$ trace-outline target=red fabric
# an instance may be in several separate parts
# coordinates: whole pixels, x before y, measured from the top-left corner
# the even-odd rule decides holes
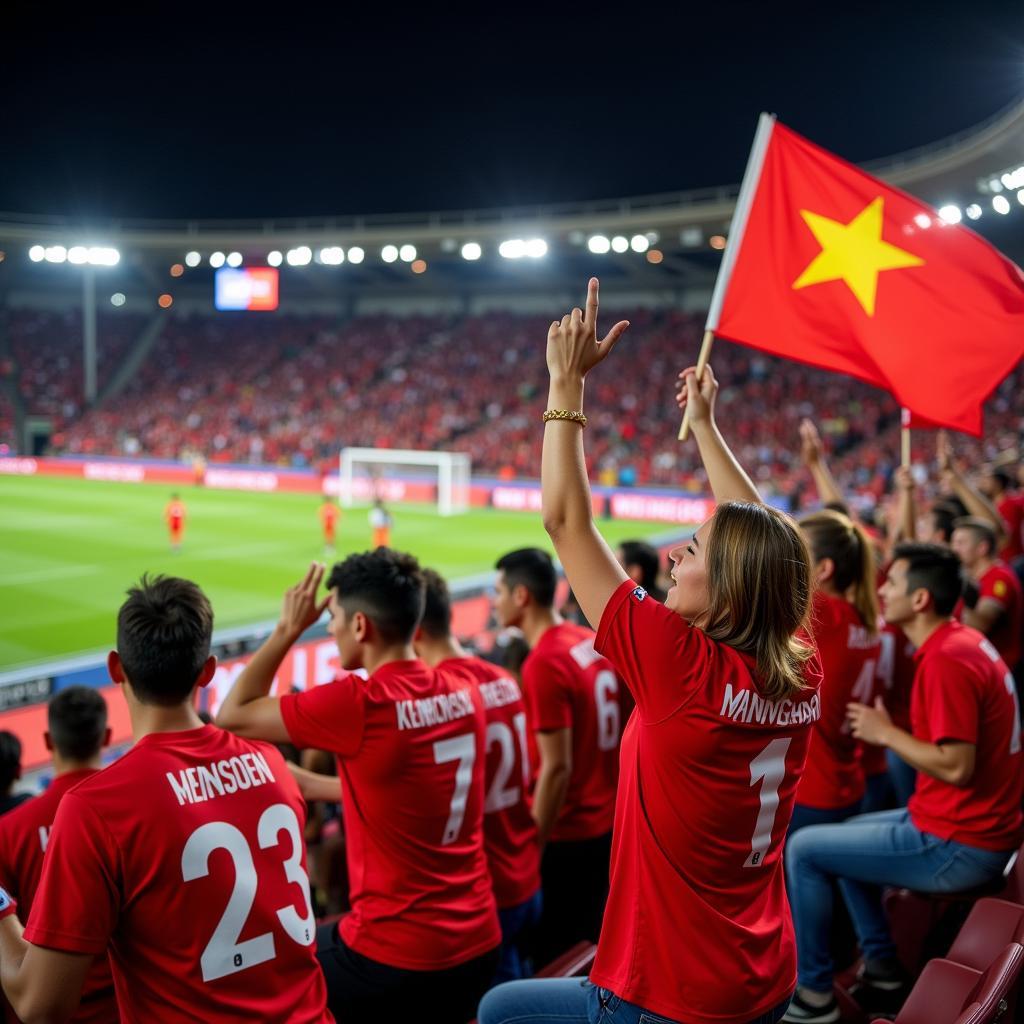
[[[577,840],[599,837],[611,831],[618,774],[618,752],[622,729],[619,679],[609,661],[594,651],[594,632],[584,627],[565,622],[547,629],[524,662],[522,676],[531,733],[572,729],[572,769],[564,804],[549,836],[552,841]]]
[[[610,893],[591,981],[658,1014],[698,1024],[743,1024],[773,1008],[792,992],[796,976],[796,949],[782,866],[782,847],[810,740],[812,722],[820,715],[820,671],[815,658],[807,668],[807,687],[794,700],[766,701],[760,696],[751,658],[716,642],[627,582],[616,591],[603,614],[596,646],[620,671],[637,703],[623,737],[612,855]]]
[[[58,806],[65,793],[80,782],[95,774],[95,770],[87,769],[58,775],[43,793],[0,818],[0,883],[18,900],[18,915],[23,924],[28,920],[41,874],[44,854]],[[83,988],[80,1006],[71,1019],[71,1024],[107,1024],[119,1018],[109,959],[104,955],[96,958],[88,974]]]
[[[982,404],[1021,357],[1024,332],[1024,274],[967,226],[942,224],[931,208],[822,149],[778,123],[773,130],[716,332],[727,338],[867,381],[892,392],[915,416],[980,436]],[[873,313],[868,311],[843,278],[793,288],[823,250],[801,210],[847,226],[880,198],[882,202],[881,240],[924,263],[877,271]],[[860,255],[850,257],[862,269]]]
[[[871,637],[861,622],[856,610],[848,601],[817,592],[814,597],[812,609],[812,633],[819,652],[822,671],[821,698],[821,718],[814,724],[807,761],[797,792],[796,803],[819,810],[845,808],[862,799],[866,787],[858,742],[852,736],[846,717],[848,703],[853,699],[870,705],[876,691],[876,670],[880,649],[878,636]]]
[[[24,937],[33,944],[70,952],[100,954],[109,949],[119,1007],[125,1021],[225,1022],[243,1019],[320,1024],[334,1020],[326,1009],[326,988],[315,957],[315,923],[309,903],[302,832],[306,806],[280,754],[271,745],[248,742],[209,725],[197,730],[146,735],[117,762],[68,791],[61,800],[51,832],[39,886]],[[243,904],[244,913],[229,907],[233,896]],[[231,933],[219,940],[214,935],[221,926]]]
[[[899,627],[885,622],[880,628],[880,649],[877,667],[877,682],[876,695],[881,696],[889,714],[895,724],[906,731],[911,731],[910,706],[915,666],[913,654],[915,650]],[[888,772],[887,751],[885,747],[865,743],[861,745],[862,754],[861,763],[866,777]]]
[[[518,684],[496,665],[475,657],[444,660],[437,669],[453,674],[466,673],[479,687],[487,722],[487,747],[485,771],[484,843],[498,909],[516,907],[534,895],[540,886],[539,857],[536,827],[530,812],[528,797],[530,776],[525,705]]]
[[[165,518],[172,531],[180,531],[183,527],[185,516],[185,508],[182,502],[178,501],[172,501],[167,506],[165,512]]]
[[[959,741],[976,745],[975,774],[966,786],[958,787],[918,772],[916,790],[908,805],[914,826],[933,835],[972,846],[1000,851],[1017,847],[1022,841],[1021,801],[1024,784],[1018,707],[1014,679],[994,648],[979,632],[954,621],[941,626],[917,649],[912,711],[914,737],[925,742]]]
[[[1017,557],[1024,554],[1024,495],[1005,495],[998,504],[998,511],[1006,525],[1008,536],[1007,542],[999,554],[1001,560],[1008,563]]]
[[[1003,564],[995,563],[978,579],[979,599],[988,598],[999,603],[1003,609],[1003,614],[988,636],[1002,659],[1012,670],[1021,659],[1022,632],[1024,634],[1024,596],[1022,592],[1020,582],[1013,571]],[[961,599],[954,610],[954,617],[961,620],[964,607]]]
[[[465,677],[436,672],[418,660],[387,663],[365,681],[353,674],[303,693],[282,697],[281,713],[290,737],[297,746],[327,750],[337,755],[346,830],[346,851],[352,910],[340,923],[341,936],[354,951],[386,965],[411,970],[440,970],[466,962],[500,945],[500,928],[482,841],[486,723],[481,697]]]

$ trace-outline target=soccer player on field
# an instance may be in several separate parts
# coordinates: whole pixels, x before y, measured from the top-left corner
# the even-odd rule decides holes
[[[371,549],[375,550],[382,547],[387,548],[390,544],[390,531],[393,524],[393,518],[384,505],[382,499],[376,498],[369,514],[369,520],[373,532]]]
[[[450,594],[443,577],[429,568],[423,572],[426,584],[424,614],[414,642],[418,655],[429,665],[455,675],[464,674],[478,685],[487,716],[484,822],[484,846],[488,861],[502,929],[501,961],[494,980],[505,981],[523,977],[526,969],[521,948],[523,934],[536,926],[541,916],[540,861],[537,830],[528,806],[529,764],[526,709],[518,683],[502,668],[466,653],[451,631],[452,611]]]
[[[833,994],[833,966],[829,945],[834,880],[839,880],[865,959],[856,994],[865,1009],[881,1009],[905,981],[881,902],[881,887],[888,885],[928,892],[959,892],[998,878],[1023,837],[1021,803],[1024,781],[1017,699],[1012,677],[991,643],[975,630],[951,618],[961,588],[960,567],[953,552],[933,544],[898,544],[880,594],[885,621],[899,624],[917,649],[912,702],[912,734],[894,725],[881,702],[872,707],[854,701],[847,711],[856,738],[891,749],[919,772],[909,807],[858,816],[841,824],[805,827],[787,845],[786,866],[798,940],[799,990],[786,1019],[807,1024],[831,1024],[841,1018]]]
[[[107,727],[107,706],[99,692],[89,687],[73,686],[62,690],[48,702],[48,729],[44,735],[47,748],[52,752],[55,777],[43,794],[0,819],[0,882],[18,903],[18,917],[22,924],[27,922],[40,879],[45,852],[56,813],[64,794],[99,771],[101,750],[110,741],[110,731]],[[118,1024],[120,1019],[109,961],[106,955],[100,955],[95,960],[84,982],[80,1005],[71,1020],[74,1024]]]
[[[328,983],[329,1004],[340,1020],[423,1021],[464,1024],[497,968],[501,932],[483,845],[484,770],[486,755],[486,715],[478,689],[464,676],[455,679],[418,661],[411,641],[424,609],[424,582],[414,557],[385,548],[352,556],[334,566],[327,581],[328,598],[316,597],[325,570],[316,564],[287,595],[280,623],[240,676],[218,713],[218,723],[243,734],[330,751],[337,756],[342,791],[352,911],[336,925],[322,927],[318,955]],[[341,666],[348,672],[332,683],[280,698],[267,697],[276,671],[294,642],[329,609],[328,631],[338,645]],[[362,667],[368,679],[353,673]]]
[[[217,660],[209,654],[214,614],[206,597],[193,582],[169,577],[142,578],[118,612],[117,649],[108,656],[109,676],[123,689],[136,745],[117,762],[77,784],[62,797],[48,841],[41,879],[23,936],[6,893],[0,900],[0,981],[16,1013],[25,1020],[68,1020],[76,1009],[92,961],[108,951],[122,1020],[169,1024],[216,1024],[248,1019],[293,1024],[329,1024],[325,986],[315,959],[315,922],[309,894],[303,827],[306,806],[280,754],[269,745],[248,742],[200,721],[195,710],[195,690],[212,680]]]
[[[610,662],[595,651],[593,630],[564,620],[554,608],[557,577],[551,557],[539,548],[511,551],[498,560],[494,600],[495,614],[501,627],[519,626],[532,650],[521,668],[528,720],[536,751],[537,769],[533,798],[533,814],[542,848],[541,873],[544,905],[535,951],[538,966],[544,965],[578,941],[598,939],[607,891],[622,720],[619,679]]]
[[[171,550],[176,553],[180,551],[184,529],[186,514],[185,506],[177,494],[172,494],[171,499],[165,509],[164,517],[168,527]]]
[[[689,541],[671,550],[673,585],[661,606],[626,576],[595,526],[586,474],[581,420],[584,376],[607,355],[628,324],[620,321],[600,343],[596,338],[597,280],[591,279],[585,316],[578,308],[549,328],[547,355],[550,383],[542,462],[543,516],[560,561],[591,623],[599,624],[596,648],[621,672],[637,703],[623,735],[608,902],[591,979],[541,979],[508,983],[491,991],[480,1004],[479,1024],[553,1016],[570,1020],[639,1020],[644,1012],[689,1024],[772,1024],[784,1013],[795,984],[795,947],[780,855],[814,722],[821,713],[814,650],[801,639],[810,605],[811,569],[807,546],[792,520],[764,504],[718,433],[713,414],[718,385],[709,366],[698,384],[694,368],[686,370],[679,400],[690,405],[691,425],[719,508]]]
[[[337,502],[326,496],[320,506],[319,512],[324,542],[325,552],[331,554],[335,552],[336,538],[336,529],[340,516],[340,510]]]

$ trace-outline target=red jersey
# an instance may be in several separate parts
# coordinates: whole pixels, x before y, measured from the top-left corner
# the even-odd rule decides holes
[[[879,641],[880,648],[876,674],[876,695],[881,696],[889,714],[895,724],[906,731],[911,731],[910,706],[915,666],[914,657],[915,649],[899,626],[885,623],[880,625]],[[887,751],[885,747],[861,743],[861,761],[865,777],[888,772]]]
[[[449,686],[450,678],[417,660],[387,663],[366,680],[350,675],[281,700],[281,714],[293,744],[336,753],[342,787],[351,911],[340,923],[341,938],[357,953],[384,964],[408,970],[443,970],[482,955],[500,944],[500,928],[482,840],[486,722],[481,698],[467,677],[461,676],[462,686]]]
[[[487,721],[483,838],[498,909],[515,907],[533,896],[540,887],[539,854],[537,831],[528,802],[530,776],[525,705],[518,684],[497,666],[476,657],[447,659],[437,667],[454,675],[466,672],[478,685]]]
[[[194,730],[146,735],[120,759],[65,793],[57,812],[24,938],[36,945],[74,953],[100,955],[109,949],[118,1002],[124,1022],[234,1022],[242,1019],[317,1024],[334,1021],[326,1007],[326,987],[315,956],[316,925],[310,901],[304,838],[305,803],[279,752],[269,745],[249,742],[210,725]]]
[[[1022,656],[1022,635],[1024,631],[1024,595],[1015,573],[1004,564],[996,562],[978,579],[979,603],[984,597],[996,601],[1004,611],[987,637],[1009,668],[1014,669]],[[964,606],[961,599],[954,610],[954,617],[961,620]]]
[[[1006,543],[999,553],[1000,560],[1008,563],[1024,553],[1024,495],[1006,495],[999,501],[997,509],[1006,526],[1008,537]]]
[[[182,502],[178,501],[172,501],[167,506],[165,512],[165,518],[172,531],[177,531],[182,529],[185,516],[185,508]]]
[[[814,722],[821,718],[820,671],[815,658],[807,667],[805,689],[791,699],[769,700],[760,694],[753,658],[714,641],[627,581],[615,592],[602,617],[596,644],[623,676],[637,703],[623,736],[611,864],[610,892],[591,981],[656,1013],[695,1024],[744,1024],[780,1004],[796,987],[796,948],[782,865],[782,845],[789,824]]]
[[[572,768],[565,801],[550,834],[551,841],[591,839],[611,832],[618,775],[618,753],[622,730],[619,680],[610,662],[595,651],[593,631],[565,621],[546,630],[523,664],[522,676],[531,733],[572,728]]]
[[[39,882],[50,831],[61,799],[68,790],[97,772],[93,768],[59,774],[40,796],[26,802],[0,819],[0,882],[18,900],[18,917],[24,924],[28,919]],[[86,978],[79,1007],[71,1020],[72,1024],[112,1024],[120,1020],[108,956],[104,954],[96,958]]]
[[[797,803],[810,808],[833,809],[845,808],[861,800],[864,794],[865,782],[858,743],[852,735],[846,717],[847,705],[852,699],[869,705],[874,697],[880,645],[877,633],[873,636],[863,625],[855,608],[848,600],[827,595],[819,590],[815,593],[812,606],[812,632],[819,654],[822,672],[821,695],[821,717],[813,726],[807,761],[797,793]]]
[[[332,502],[321,504],[320,511],[320,517],[324,531],[328,533],[333,533],[339,517],[339,511],[337,506]]]
[[[908,806],[914,825],[923,832],[970,846],[1002,851],[1018,846],[1022,839],[1021,801],[1024,784],[1018,702],[1013,678],[991,643],[975,630],[952,621],[939,627],[917,650],[912,710],[914,737],[925,742],[960,741],[976,745],[974,776],[966,786],[955,786],[918,772],[916,788]]]

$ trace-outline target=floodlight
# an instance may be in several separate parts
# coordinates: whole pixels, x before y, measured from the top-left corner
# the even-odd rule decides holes
[[[944,223],[952,225],[960,222],[962,218],[962,214],[960,208],[954,204],[948,204],[939,208],[938,213],[940,218]]]
[[[363,261],[365,254],[363,249],[358,246],[351,246],[348,251],[348,261],[352,264],[359,264]]]
[[[972,220],[976,220],[980,218],[983,212],[981,206],[977,204],[970,204],[965,211],[966,215]]]
[[[590,237],[587,244],[590,251],[595,254],[604,254],[610,251],[610,241],[606,236],[600,235],[595,235]]]
[[[1016,193],[1018,201],[1021,205],[1024,205],[1024,189],[1022,189]]]
[[[29,250],[28,256],[32,262],[41,262],[45,257],[45,248],[41,245],[33,245]]]
[[[629,242],[627,238],[623,236],[614,236],[611,240],[611,247],[614,252],[619,253],[623,253],[627,251],[629,247]]]
[[[480,259],[482,252],[481,246],[476,242],[466,242],[461,249],[461,254],[464,259],[468,261],[474,261]]]
[[[225,261],[225,253],[218,251],[214,251],[209,258],[210,267],[218,268],[224,265]]]
[[[62,263],[66,261],[67,257],[67,251],[65,247],[61,245],[55,245],[45,248],[45,260],[52,263]]]
[[[110,299],[111,304],[116,307],[122,307],[126,302],[126,296],[122,293],[118,292],[113,294]]]
[[[266,259],[269,266],[274,267],[279,267],[283,261],[283,254],[279,251],[276,250],[269,252]]]
[[[650,246],[651,241],[647,234],[637,234],[632,237],[630,241],[630,246],[634,252],[641,253],[647,251]]]
[[[1010,209],[1010,205],[1009,202],[1004,195],[996,195],[992,201],[992,206],[995,211],[1003,215],[1008,214]]]
[[[400,249],[399,252],[400,259],[404,262],[410,263],[416,259],[416,247],[411,244],[403,244]]]
[[[243,261],[241,253],[234,251],[227,255],[226,260],[228,266],[233,267],[240,267]]]
[[[326,247],[321,249],[319,255],[320,262],[326,265],[341,265],[344,261],[344,250],[340,247],[336,246]]]
[[[535,238],[525,241],[525,252],[526,256],[536,259],[544,257],[548,251],[548,243],[543,239],[539,238]]]
[[[87,248],[83,246],[73,246],[68,251],[67,256],[68,262],[77,265],[82,265],[88,262],[89,253]]]
[[[192,269],[200,265],[201,259],[200,253],[196,251],[190,251],[185,256],[185,264]]]
[[[397,247],[389,244],[383,247],[381,251],[381,257],[384,262],[389,264],[394,262],[398,259],[399,251]]]
[[[299,246],[288,251],[287,256],[287,262],[292,266],[306,266],[312,261],[312,250],[307,246]]]
[[[503,257],[509,259],[518,259],[523,257],[526,252],[526,243],[521,239],[510,239],[502,242],[499,246],[499,254]]]
[[[120,253],[117,249],[110,247],[94,246],[89,248],[88,253],[88,260],[89,264],[97,266],[116,266],[120,261]]]

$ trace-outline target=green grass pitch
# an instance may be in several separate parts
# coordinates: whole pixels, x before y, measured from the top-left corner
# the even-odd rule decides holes
[[[0,669],[106,648],[113,643],[115,614],[127,587],[145,571],[185,576],[201,584],[213,603],[218,629],[266,621],[276,616],[283,590],[299,578],[312,559],[325,559],[315,495],[250,493],[187,488],[180,492],[189,513],[181,553],[171,553],[163,513],[171,492],[168,486],[123,484],[47,477],[0,477]],[[445,520],[425,506],[395,506],[392,543],[454,580],[489,570],[498,556],[517,546],[535,545],[551,549],[538,514],[479,510]],[[337,557],[369,547],[371,533],[365,509],[355,508],[343,512],[338,535]],[[665,524],[606,521],[599,525],[609,542],[667,532]]]

